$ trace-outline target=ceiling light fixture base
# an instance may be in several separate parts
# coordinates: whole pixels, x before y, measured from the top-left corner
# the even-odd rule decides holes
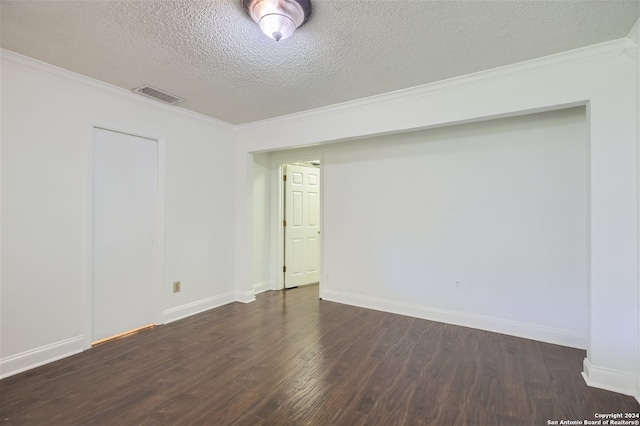
[[[289,37],[298,28],[302,25],[307,22],[311,14],[311,0],[242,0],[242,5],[246,12],[260,27],[264,34],[277,41],[283,40]]]

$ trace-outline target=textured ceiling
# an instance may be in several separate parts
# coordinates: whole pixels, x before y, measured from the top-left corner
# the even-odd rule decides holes
[[[626,36],[640,15],[640,1],[527,1],[523,0],[489,1],[314,0],[311,19],[287,40],[276,42],[266,37],[244,12],[239,0],[109,1],[15,1],[1,0],[0,5],[1,47],[128,89],[147,83],[187,99],[179,106],[234,124],[240,124],[315,108],[401,89],[568,50]]]

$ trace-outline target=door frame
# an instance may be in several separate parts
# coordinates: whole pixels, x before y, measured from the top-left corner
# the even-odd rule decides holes
[[[283,156],[272,153],[275,158],[272,157],[272,193],[275,194],[272,198],[272,217],[276,220],[272,220],[272,228],[271,232],[272,240],[272,258],[271,262],[274,267],[276,277],[274,290],[284,290],[284,274],[281,269],[284,264],[284,228],[282,225],[284,218],[284,183],[282,177],[285,164],[317,160],[321,162],[319,167],[320,173],[319,216],[320,229],[319,246],[319,290],[320,298],[322,298],[322,293],[324,272],[324,176],[324,155],[319,153],[307,155],[294,155],[285,151]]]
[[[96,128],[151,140],[156,142],[156,194],[155,217],[155,243],[153,255],[154,263],[152,290],[153,321],[157,325],[163,324],[162,303],[162,290],[164,279],[165,214],[165,138],[150,135],[142,132],[99,122],[93,122],[88,125],[85,147],[85,203],[84,245],[83,249],[84,261],[84,292],[82,304],[83,334],[83,349],[88,349],[92,346],[93,322],[93,229],[94,163],[93,158],[95,141],[93,136]]]

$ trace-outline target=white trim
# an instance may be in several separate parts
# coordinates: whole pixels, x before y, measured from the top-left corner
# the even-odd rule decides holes
[[[267,291],[276,289],[275,288],[275,283],[271,280],[267,280],[269,281],[264,281],[257,283],[253,285],[253,290],[254,294],[258,294]]]
[[[235,301],[237,301],[243,303],[248,303],[252,302],[256,300],[254,291],[253,290],[247,291],[237,291],[239,290],[235,291]]]
[[[586,348],[586,334],[569,330],[565,330],[487,316],[437,308],[365,296],[325,289],[323,293],[323,300],[331,301],[386,312],[450,324],[488,331],[581,349]]]
[[[56,342],[0,359],[0,378],[5,378],[60,359],[82,352],[84,337],[80,335],[75,337]]]
[[[276,290],[284,290],[284,276],[283,267],[285,263],[284,249],[283,245],[284,241],[284,227],[281,225],[284,218],[284,198],[285,194],[284,190],[285,184],[282,179],[285,173],[285,166],[286,162],[280,161],[276,164],[277,176],[271,190],[271,199],[272,213],[276,211],[276,216],[270,216],[276,220],[272,220],[271,238],[273,238],[272,263],[275,267],[276,274],[275,279],[275,286]]]
[[[84,349],[89,349],[93,340],[93,189],[93,168],[94,132],[96,128],[122,133],[151,140],[156,142],[156,188],[155,233],[154,260],[152,300],[153,320],[156,325],[164,324],[162,289],[164,285],[165,244],[165,210],[166,184],[165,180],[166,170],[166,149],[165,138],[152,136],[140,131],[135,131],[93,121],[88,127],[85,157],[85,227],[84,250],[84,291],[82,311],[83,319]]]
[[[212,124],[229,131],[233,130],[234,126],[229,123],[198,113],[176,106],[167,105],[134,93],[128,90],[70,71],[6,49],[0,49],[0,58],[3,65],[9,65],[42,74],[48,77],[87,89],[99,92],[118,96],[126,99],[130,101],[141,103],[150,106],[169,112]]]
[[[586,357],[583,362],[583,372],[581,373],[585,381],[588,386],[607,390],[631,396],[637,397],[640,390],[640,378],[620,371],[600,367],[593,365]]]
[[[228,292],[216,296],[210,297],[172,308],[167,309],[162,312],[163,318],[165,324],[179,320],[202,312],[228,304],[235,301],[234,292]]]
[[[154,321],[156,325],[164,324],[164,317],[163,308],[164,304],[163,295],[163,291],[165,280],[165,227],[166,201],[166,143],[165,138],[157,138],[157,176],[156,213],[155,217],[156,221],[155,234],[156,238],[154,248],[154,276],[153,311]]]
[[[422,85],[323,107],[235,126],[236,131],[251,130],[277,126],[285,122],[293,122],[303,119],[339,114],[346,110],[356,110],[366,106],[382,104],[432,96],[433,94],[445,91],[457,90],[464,87],[477,85],[533,73],[577,63],[599,59],[617,55],[625,50],[627,39],[621,38],[573,50],[494,68]]]

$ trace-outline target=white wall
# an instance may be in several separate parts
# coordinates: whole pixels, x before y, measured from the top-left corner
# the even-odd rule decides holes
[[[271,209],[271,193],[270,158],[268,154],[256,154],[252,157],[254,161],[253,168],[253,239],[252,245],[253,251],[253,260],[252,279],[254,292],[258,293],[266,290],[273,289],[275,284],[270,278],[272,265],[270,253],[271,248],[270,243],[269,234],[271,227],[271,217],[269,213]]]
[[[631,56],[636,62],[640,62],[640,48],[633,49],[634,44],[636,47],[640,45],[640,20],[638,20],[627,36],[630,47],[629,51]],[[637,96],[636,101],[638,111],[640,111],[640,66],[638,66],[636,70],[637,76],[637,80],[639,83],[636,87]],[[640,313],[637,318],[639,323],[638,330],[639,335],[638,340],[639,349],[638,352],[638,372],[640,377]],[[640,119],[636,131],[636,137],[640,142]],[[637,153],[638,157],[638,163],[640,166],[640,148]],[[638,173],[638,188],[640,188],[640,173]],[[639,229],[640,227],[640,208],[638,213],[638,217]],[[640,389],[637,396],[636,394],[636,398],[640,403]],[[639,295],[638,293],[639,301],[640,306],[640,280],[639,283]],[[640,254],[640,238],[638,238],[639,249],[638,251]]]
[[[184,114],[129,93],[3,50],[1,75],[2,129],[2,205],[2,275],[0,367],[3,376],[82,350],[87,319],[85,264],[86,205],[88,166],[87,159],[88,135],[92,123],[161,139],[165,149],[165,262],[161,279],[163,297],[160,302],[164,320],[169,321],[234,299],[233,253],[234,245],[234,204],[228,202],[235,194],[228,177],[233,175],[232,127],[192,114]],[[182,280],[182,292],[173,295],[170,284],[176,280]]]
[[[415,309],[418,317],[437,318],[440,314],[448,322],[480,327],[582,348],[586,348],[587,255],[587,149],[585,116],[582,108],[388,136],[336,146],[325,154],[324,203],[325,243],[323,296],[327,299],[352,302],[402,312],[404,308]],[[527,324],[526,330],[500,320]],[[496,319],[494,327],[484,325],[490,318]]]
[[[627,36],[629,48],[628,51],[632,59],[639,63],[640,61],[640,49],[637,48],[640,43],[640,20],[638,20],[629,32]],[[639,335],[638,340],[639,347],[638,354],[638,371],[640,376],[640,313],[637,318],[639,323],[638,330]],[[637,92],[636,101],[638,111],[640,111],[640,83],[636,87],[636,94]],[[640,141],[640,121],[636,130],[636,138]],[[640,82],[640,66],[636,67],[637,81]],[[638,157],[638,163],[640,166],[640,148],[637,153]],[[640,173],[638,173],[638,188],[640,188]],[[638,214],[638,222],[640,228],[640,208]],[[636,398],[640,403],[640,390]],[[640,287],[638,296],[640,306]],[[639,237],[638,244],[640,245],[640,239]],[[640,253],[640,246],[638,252]],[[640,286],[640,281],[638,285]]]
[[[638,45],[626,38],[578,50],[389,94],[242,126],[237,137],[245,147],[236,154],[236,188],[245,191],[248,169],[243,153],[274,151],[305,146],[319,146],[334,142],[344,143],[352,139],[472,122],[586,105],[588,149],[588,205],[587,217],[588,271],[586,356],[582,373],[589,385],[633,395],[640,400],[638,318],[640,314],[638,267],[638,102]],[[236,251],[238,258],[250,258],[246,227],[237,225]],[[567,329],[579,330],[580,321],[575,314],[560,320]],[[236,198],[238,213],[250,215],[245,196]],[[237,263],[236,272],[239,290],[250,288],[250,282],[242,277]],[[327,240],[334,231],[326,222],[324,227],[325,253],[331,252]],[[398,163],[380,160],[366,160],[399,171]],[[450,282],[452,274],[444,270],[436,278]],[[373,255],[358,259],[359,264],[377,262]],[[405,300],[408,296],[397,290],[386,293]],[[405,312],[418,314],[413,307],[404,306]],[[348,271],[338,271],[348,280]],[[440,302],[452,303],[441,296]],[[329,284],[334,278],[329,273]]]

